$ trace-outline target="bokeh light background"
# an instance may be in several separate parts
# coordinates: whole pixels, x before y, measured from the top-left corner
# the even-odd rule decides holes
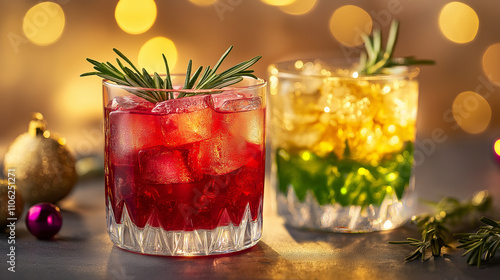
[[[226,67],[259,54],[264,57],[255,67],[258,76],[267,77],[267,65],[278,61],[302,58],[323,57],[357,58],[362,48],[359,34],[379,27],[386,35],[391,19],[400,19],[400,35],[395,54],[401,56],[415,55],[419,58],[436,60],[437,65],[422,67],[420,77],[420,94],[417,139],[430,137],[436,129],[443,130],[449,138],[500,136],[500,16],[500,1],[474,1],[388,0],[384,1],[258,0],[122,0],[118,1],[76,0],[42,1],[23,0],[18,1],[0,0],[0,153],[1,157],[16,136],[26,131],[32,112],[41,112],[48,121],[48,128],[66,137],[68,145],[80,156],[102,151],[102,123],[101,84],[97,77],[79,78],[80,74],[91,70],[87,57],[102,61],[114,61],[115,56],[111,48],[118,48],[136,63],[150,71],[163,71],[162,52],[166,54],[173,72],[184,72],[189,59],[193,59],[195,66],[213,65],[230,44],[236,46],[225,63]]]

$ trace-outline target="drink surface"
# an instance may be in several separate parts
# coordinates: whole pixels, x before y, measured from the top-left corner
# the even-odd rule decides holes
[[[418,83],[405,77],[357,79],[351,77],[319,78],[289,75],[282,77],[278,76],[279,83],[271,84],[271,101],[272,105],[271,124],[278,191],[286,195],[292,188],[299,201],[303,202],[308,192],[312,193],[319,205],[332,204],[366,206],[371,205],[380,206],[387,197],[401,199],[410,183],[413,160],[418,93]]]
[[[105,156],[106,173],[105,180],[107,203],[113,210],[115,220],[120,223],[125,207],[131,220],[137,227],[142,228],[148,225],[170,231],[210,230],[231,224],[238,226],[244,217],[245,211],[249,206],[252,220],[256,220],[262,209],[265,165],[264,154],[264,107],[259,97],[234,92],[209,95],[203,95],[174,99],[154,104],[134,96],[114,97],[105,108],[105,126],[106,137]]]

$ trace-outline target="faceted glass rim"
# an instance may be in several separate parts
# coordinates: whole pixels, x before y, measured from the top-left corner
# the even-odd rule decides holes
[[[304,64],[308,62],[317,63],[321,63],[326,66],[330,67],[331,72],[337,69],[357,72],[352,67],[358,60],[351,60],[355,63],[349,63],[346,59],[330,58],[324,59],[320,58],[314,59],[302,59],[298,59],[283,61],[271,64],[269,68],[270,76],[274,76],[286,78],[317,79],[340,80],[350,80],[354,81],[359,80],[365,80],[369,81],[378,80],[401,79],[414,79],[420,74],[420,68],[413,66],[396,66],[401,69],[405,69],[405,71],[396,73],[388,73],[369,75],[360,75],[355,77],[351,76],[331,75],[333,76],[310,74],[312,75],[301,74],[299,69],[295,68],[295,63],[301,60]],[[276,75],[272,73],[273,67],[278,71]]]
[[[257,90],[266,87],[267,83],[266,79],[259,78],[255,79],[251,77],[243,77],[242,81],[255,81],[255,84],[248,85],[242,86],[238,86],[241,82],[234,84],[237,86],[230,86],[219,89],[195,89],[197,90],[189,89],[181,89],[183,88],[175,89],[161,89],[151,88],[137,87],[122,85],[117,84],[107,79],[103,79],[102,82],[104,86],[124,89],[135,90],[153,91],[160,92],[173,92],[180,93],[178,92],[187,93],[219,93],[238,90],[242,90],[246,91]],[[185,74],[171,74],[171,77],[185,77]],[[160,77],[167,77],[163,73]]]

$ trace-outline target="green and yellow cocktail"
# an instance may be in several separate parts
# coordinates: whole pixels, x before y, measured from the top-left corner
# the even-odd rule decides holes
[[[270,67],[270,106],[271,110],[270,129],[272,138],[273,168],[272,182],[276,187],[279,213],[293,226],[334,231],[362,232],[395,228],[409,217],[407,206],[413,186],[412,180],[413,152],[415,139],[418,93],[417,68],[393,67],[388,73],[373,75],[361,75],[347,67],[337,67],[336,63],[317,60],[299,60],[275,64]]]

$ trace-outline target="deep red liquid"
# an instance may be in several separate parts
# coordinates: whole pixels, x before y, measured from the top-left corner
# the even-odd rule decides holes
[[[152,105],[130,109],[113,109],[109,106],[105,108],[105,130],[106,134],[105,157],[105,175],[106,201],[113,210],[115,221],[119,224],[126,204],[129,217],[136,226],[141,228],[149,224],[170,231],[202,229],[209,230],[231,223],[238,226],[242,219],[247,205],[249,205],[252,220],[257,219],[258,214],[262,209],[265,165],[264,124],[264,108],[241,112],[222,112],[210,107],[190,112],[172,113],[168,114],[151,112]]]

